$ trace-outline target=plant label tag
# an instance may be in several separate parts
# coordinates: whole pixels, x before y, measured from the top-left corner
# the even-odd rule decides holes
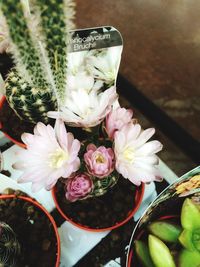
[[[69,90],[78,90],[80,89],[85,90],[88,92],[95,90],[100,92],[105,90],[115,85],[119,68],[123,46],[123,41],[120,32],[113,27],[109,26],[93,28],[88,29],[76,30],[70,32],[69,44],[68,63],[68,74],[67,81]]]

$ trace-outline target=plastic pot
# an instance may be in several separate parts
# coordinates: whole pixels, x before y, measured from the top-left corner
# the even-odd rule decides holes
[[[26,145],[23,143],[19,141],[18,141],[11,136],[7,133],[5,131],[1,130],[3,127],[2,122],[0,122],[0,129],[4,134],[7,138],[15,144],[23,148],[26,148]],[[0,110],[3,106],[5,102],[6,104],[6,97],[4,96],[2,96],[0,100]]]
[[[44,207],[35,200],[29,197],[23,196],[17,196],[13,194],[14,195],[0,195],[0,199],[12,199],[17,198],[22,200],[26,202],[29,202],[35,206],[39,209],[47,216],[53,227],[57,243],[57,245],[56,243],[57,249],[56,258],[55,267],[59,267],[60,265],[60,238],[59,236],[57,227],[55,222],[53,218]]]
[[[101,228],[95,229],[97,228],[91,228],[87,226],[82,225],[76,222],[70,218],[68,216],[61,208],[57,199],[57,192],[56,187],[53,188],[52,193],[55,204],[57,209],[63,218],[67,221],[79,228],[88,231],[94,232],[98,232],[109,231],[118,228],[123,225],[127,222],[132,218],[139,208],[141,204],[143,198],[145,186],[142,182],[141,186],[137,187],[136,188],[135,195],[133,201],[133,206],[132,210],[128,213],[126,218],[123,220],[112,226],[105,228]]]
[[[134,244],[135,240],[139,240],[146,235],[146,228],[148,224],[156,220],[177,220],[179,221],[181,210],[182,205],[186,197],[192,198],[200,194],[200,166],[187,173],[170,185],[163,191],[157,197],[151,204],[144,213],[136,225],[133,231],[130,241],[129,245],[129,249],[127,255],[126,267],[139,267],[136,258],[135,259]]]
[[[136,263],[134,266],[134,264],[136,261],[134,251],[135,250],[131,247],[130,251],[129,251],[127,263],[127,267],[138,267]],[[175,219],[179,216],[177,215],[165,215],[167,216],[163,216],[157,219],[160,220],[165,220],[170,221],[170,220],[174,221],[174,219]],[[136,236],[135,240],[140,240],[145,233],[144,231],[140,231],[142,232],[138,233],[137,238]]]

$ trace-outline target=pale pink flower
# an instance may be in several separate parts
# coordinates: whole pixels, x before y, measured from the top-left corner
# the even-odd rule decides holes
[[[84,155],[84,159],[87,166],[88,172],[93,175],[99,178],[103,178],[109,175],[114,169],[114,153],[112,149],[111,148],[107,148],[103,146],[98,147],[98,148],[93,144],[89,144],[87,147],[87,151]]]
[[[154,180],[160,180],[160,176],[159,172],[157,168],[158,162],[158,157],[154,154],[158,152],[162,149],[162,144],[157,140],[147,142],[152,136],[155,132],[155,129],[152,128],[142,131],[140,124],[134,124],[136,125],[130,123],[126,125],[120,130],[115,133],[114,140],[114,149],[116,161],[116,169],[124,178],[128,178],[134,184],[139,186],[142,182],[146,183],[150,182]]]
[[[18,181],[21,183],[32,182],[32,189],[34,192],[38,191],[43,188],[49,190],[55,185],[57,181],[60,177],[67,178],[74,172],[78,170],[80,165],[80,160],[78,157],[78,153],[80,149],[80,142],[73,137],[72,133],[67,133],[64,123],[60,120],[57,120],[54,128],[47,124],[47,126],[40,122],[35,126],[34,130],[34,134],[24,133],[22,136],[22,141],[27,145],[27,149],[19,152],[19,161],[15,163],[13,167],[24,171],[23,175],[22,175]]]
[[[85,197],[92,191],[93,187],[93,183],[89,175],[85,173],[81,173],[67,180],[66,185],[66,197],[69,201],[73,202],[79,199],[81,199]]]
[[[106,116],[110,111],[113,104],[118,97],[115,87],[111,87],[103,92],[99,92],[93,89],[88,92],[87,90],[81,90],[83,89],[69,91],[65,101],[65,105],[60,107],[60,111],[52,111],[48,112],[48,116],[52,118],[62,118],[68,125],[78,127],[82,127],[86,128],[93,127],[101,123],[101,122]]]
[[[113,139],[114,137],[114,133],[118,130],[122,129],[123,126],[131,122],[133,114],[133,112],[131,109],[127,109],[119,107],[116,109],[114,109],[107,115],[106,120],[106,131],[110,139]]]

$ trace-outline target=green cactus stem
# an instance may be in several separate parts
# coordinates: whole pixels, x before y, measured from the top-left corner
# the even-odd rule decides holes
[[[29,32],[24,14],[24,10],[21,1],[17,0],[0,0],[0,7],[6,19],[6,23],[7,23],[11,40],[12,53],[15,61],[18,73],[23,76],[25,80],[35,86],[40,88],[44,88],[47,86],[47,82],[44,77],[44,73],[40,63],[39,54],[35,47],[35,46]]]
[[[49,120],[47,116],[47,111],[57,110],[64,99],[66,90],[67,57],[68,47],[68,33],[73,24],[72,20],[74,16],[74,4],[72,0],[34,0],[30,1],[16,0],[0,0],[0,10],[4,16],[8,27],[12,54],[16,65],[15,70],[11,72],[6,81],[5,87],[7,100],[11,107],[20,118],[29,122],[36,123],[40,121],[47,123]]]
[[[71,19],[72,20],[74,13],[73,9],[74,3],[69,0],[37,0],[36,3],[39,8],[40,16],[40,22],[41,26],[40,31],[42,37],[43,35],[43,43],[47,52],[49,61],[54,78],[55,84],[57,91],[57,96],[60,102],[64,100],[66,88],[66,83],[67,61],[67,53],[69,38],[69,31],[72,27]],[[33,7],[34,10],[34,4]]]
[[[31,86],[21,77],[17,73],[14,69],[9,73],[5,84],[6,90],[6,97],[8,102],[10,106],[15,112],[17,116],[21,119],[35,124],[39,121],[46,123],[48,123],[49,119],[47,116],[47,112],[51,110],[56,110],[57,106],[57,102],[55,97],[52,91],[48,88],[41,90],[37,87]]]

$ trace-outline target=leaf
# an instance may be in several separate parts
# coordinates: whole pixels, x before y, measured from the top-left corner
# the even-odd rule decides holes
[[[162,221],[157,221],[152,223],[151,223],[148,228],[151,233],[159,238],[164,241],[169,242],[177,242],[178,240],[178,238],[181,232],[181,227],[177,225],[168,222]]]
[[[150,254],[154,264],[155,264],[156,267],[176,267],[174,260],[171,254],[169,249],[165,244],[164,242],[163,242],[158,238],[152,235],[149,235],[148,240]],[[189,267],[188,265],[187,267]]]
[[[150,256],[150,255],[147,245],[142,241],[139,240],[135,241],[135,248],[136,254],[138,258],[142,264],[142,266],[147,267],[154,267],[154,265]]]
[[[181,223],[183,228],[185,229],[192,230],[200,228],[200,212],[199,208],[195,205],[191,199],[187,198],[186,198],[183,204],[181,214]]]
[[[190,251],[185,249],[181,251],[179,256],[178,263],[178,267],[199,267],[200,265],[200,253],[196,251]]]

